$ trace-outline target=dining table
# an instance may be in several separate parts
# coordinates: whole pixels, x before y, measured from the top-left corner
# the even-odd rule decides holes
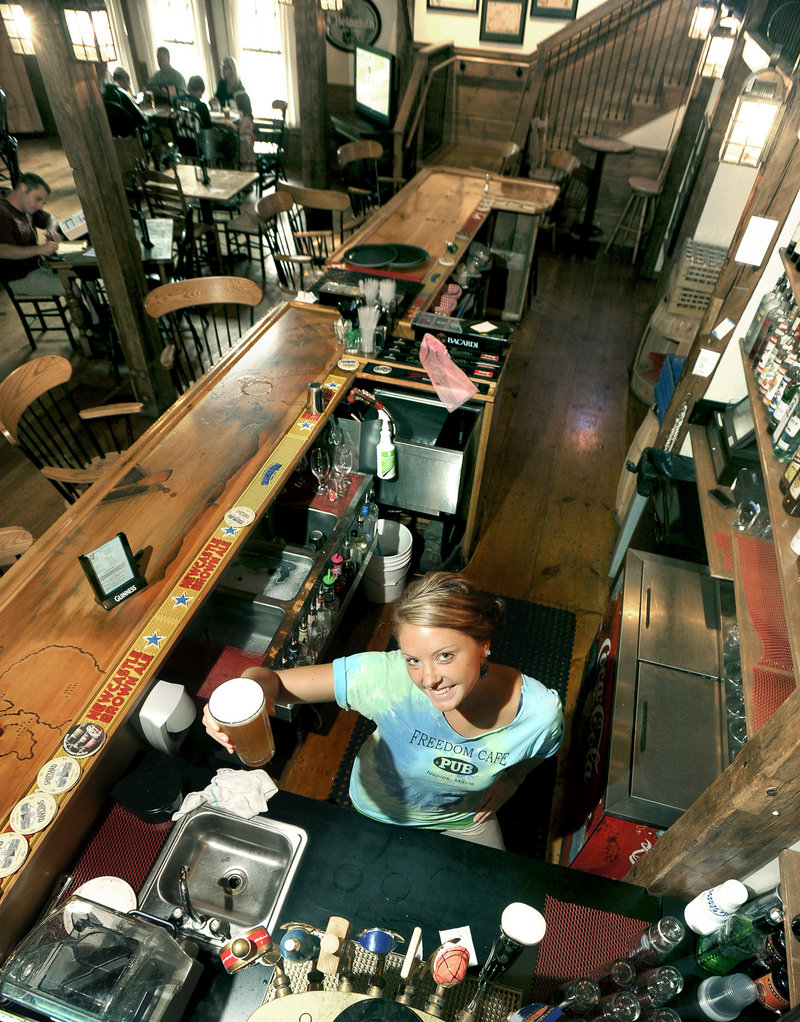
[[[200,211],[200,218],[204,224],[213,226],[214,247],[218,264],[218,271],[222,273],[222,256],[215,224],[213,211],[215,204],[231,203],[241,195],[249,191],[258,180],[257,172],[208,167],[204,168],[198,165],[181,163],[177,165],[176,172],[185,198],[191,203],[197,203]]]
[[[591,242],[595,237],[594,216],[599,193],[605,159],[609,155],[622,155],[632,152],[635,147],[631,143],[619,138],[591,135],[584,135],[577,138],[578,143],[583,147],[595,153],[594,163],[589,179],[587,199],[583,220],[574,229],[580,240],[582,249],[587,250]]]

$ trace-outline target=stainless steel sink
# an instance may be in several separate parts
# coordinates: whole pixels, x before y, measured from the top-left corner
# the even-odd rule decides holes
[[[268,649],[285,616],[284,610],[277,606],[245,599],[244,600],[228,593],[210,597],[190,624],[187,635],[203,643],[211,645],[229,645],[246,651],[263,653]]]
[[[162,918],[169,918],[182,904],[179,882],[181,867],[187,866],[187,885],[192,908],[203,922],[186,920],[182,928],[203,942],[214,945],[223,943],[225,937],[215,937],[207,925],[212,918],[228,925],[233,936],[256,925],[264,925],[271,932],[278,923],[281,910],[307,842],[307,833],[300,828],[263,816],[245,819],[208,807],[201,806],[182,818],[172,830],[139,895],[139,909]]]
[[[272,543],[314,548],[311,534],[316,531],[322,533],[323,541],[327,541],[338,521],[337,515],[317,509],[280,502],[276,502],[269,507],[261,523],[261,535]]]
[[[267,544],[258,542],[247,544],[235,557],[220,583],[220,587],[245,595],[282,601],[292,600],[297,594],[313,566],[313,561],[310,556],[285,549],[279,549]]]

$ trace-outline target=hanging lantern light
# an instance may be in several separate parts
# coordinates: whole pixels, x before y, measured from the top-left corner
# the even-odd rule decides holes
[[[786,85],[783,77],[773,65],[751,75],[745,80],[723,141],[719,158],[721,162],[754,167],[758,166],[764,157],[777,117],[786,95]]]
[[[693,11],[688,33],[689,39],[702,40],[707,38],[716,18],[718,5],[716,0],[701,0]]]
[[[721,79],[724,74],[740,25],[734,17],[725,17],[720,19],[711,31],[708,37],[705,52],[700,71],[702,77]]]

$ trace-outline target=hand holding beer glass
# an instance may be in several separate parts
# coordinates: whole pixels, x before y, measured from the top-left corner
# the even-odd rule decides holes
[[[249,767],[261,767],[271,759],[276,751],[267,711],[267,700],[264,691],[257,682],[249,678],[235,678],[225,682],[212,692],[207,707],[209,715],[228,737],[242,763]]]

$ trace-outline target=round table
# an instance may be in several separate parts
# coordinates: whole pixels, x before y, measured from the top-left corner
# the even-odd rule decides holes
[[[593,235],[593,223],[604,163],[606,155],[620,155],[632,152],[635,147],[630,143],[619,139],[600,136],[580,136],[576,139],[580,145],[596,153],[594,164],[589,181],[586,206],[583,220],[576,230],[583,246],[587,246]]]

